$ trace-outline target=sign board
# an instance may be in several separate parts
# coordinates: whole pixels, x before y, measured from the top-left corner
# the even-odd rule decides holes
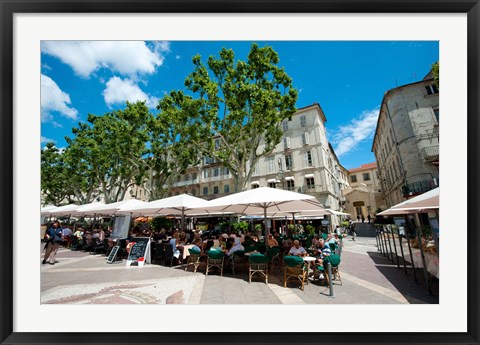
[[[127,259],[127,266],[130,266],[134,262],[138,262],[138,266],[143,266],[144,263],[150,263],[150,238],[144,237],[137,237],[132,240],[134,243],[130,250],[129,255]]]
[[[321,224],[324,225],[328,225],[329,224],[329,220],[321,220]]]
[[[357,202],[353,202],[353,206],[356,207],[360,207],[365,205],[364,201],[355,201]]]
[[[116,259],[118,252],[120,248],[120,246],[114,246],[111,251],[107,259],[106,258],[106,262],[110,264],[114,262]]]
[[[128,236],[129,226],[130,228],[131,216],[129,215],[122,216],[124,215],[120,216],[115,216],[114,225],[113,230],[111,236],[113,238],[125,238]]]

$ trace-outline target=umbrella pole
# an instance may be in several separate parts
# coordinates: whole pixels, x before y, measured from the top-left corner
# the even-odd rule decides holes
[[[266,237],[265,242],[267,250],[268,250],[268,240],[269,230],[267,224],[267,214],[266,207],[264,207],[264,217],[265,231]]]

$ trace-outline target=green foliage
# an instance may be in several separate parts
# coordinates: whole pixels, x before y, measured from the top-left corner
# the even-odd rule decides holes
[[[439,89],[439,63],[438,61],[435,63],[431,65],[433,66],[431,66],[434,79],[435,84],[438,89]]]
[[[239,191],[244,188],[260,157],[269,154],[280,141],[282,133],[279,125],[282,120],[289,118],[294,114],[298,92],[292,85],[292,81],[283,68],[277,66],[279,59],[277,52],[268,46],[261,48],[256,44],[252,44],[247,61],[237,60],[233,50],[224,48],[219,53],[219,57],[209,56],[206,66],[199,55],[193,57],[194,71],[185,79],[185,85],[190,92],[173,91],[162,99],[157,108],[161,111],[157,118],[171,134],[170,139],[175,138],[175,144],[179,143],[180,150],[175,152],[184,152],[185,158],[197,157],[197,153],[214,158],[229,169],[234,178],[234,191]],[[263,137],[265,144],[264,149],[258,153],[259,142]],[[247,166],[252,167],[247,174]]]
[[[341,224],[342,227],[347,228],[351,225],[350,224],[349,221],[342,221]]]
[[[306,225],[305,229],[306,231],[309,235],[314,235],[315,233],[315,227],[309,224],[310,225]]]
[[[248,223],[244,221],[240,221],[240,222],[233,223],[232,226],[235,232],[238,233],[239,233],[240,230],[242,233],[246,233],[248,230]]]
[[[166,231],[167,230],[173,227],[173,223],[171,220],[164,217],[155,217],[151,222],[151,227],[155,230],[161,230],[163,227]]]
[[[45,203],[57,205],[63,200],[69,196],[68,185],[65,180],[66,176],[62,155],[53,143],[47,143],[45,147],[41,152],[41,190],[45,198]]]

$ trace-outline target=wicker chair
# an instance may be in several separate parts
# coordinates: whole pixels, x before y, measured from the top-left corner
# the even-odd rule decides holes
[[[272,247],[267,250],[267,254],[269,261],[269,268],[272,269],[275,267],[281,268],[280,267],[280,261],[279,257],[280,253],[280,248],[278,247]]]
[[[242,272],[244,272],[244,256],[245,252],[240,250],[238,250],[234,252],[228,257],[228,264],[232,269],[232,273],[235,274],[235,268],[236,264],[241,264],[242,268]]]
[[[293,256],[284,256],[284,263],[285,264],[284,271],[284,287],[287,288],[287,283],[291,280],[299,280],[301,283],[301,290],[305,290],[304,289],[305,280],[308,284],[307,274],[308,276],[308,270],[307,266],[304,261],[301,257]]]
[[[254,275],[258,273],[264,276],[265,278],[265,283],[268,284],[268,260],[269,262],[268,256],[259,253],[255,253],[250,255],[248,261],[249,259],[249,283],[251,283],[251,279]]]
[[[219,268],[221,276],[223,276],[223,269],[225,254],[224,252],[217,250],[209,250],[207,254],[207,260],[206,275],[208,275],[209,270],[213,268]]]
[[[328,256],[324,257],[322,266],[317,266],[318,271],[323,273],[325,278],[325,282],[328,286],[329,282],[328,271],[327,266],[328,262],[330,262],[332,270],[332,276],[333,280],[339,279],[338,280],[340,281],[340,285],[343,285],[339,269],[340,261],[341,261],[340,256],[336,254],[333,254]]]
[[[186,272],[190,264],[194,266],[194,272],[195,274],[197,270],[201,263],[201,260],[204,256],[201,252],[196,250],[190,249],[188,249],[189,253],[189,255],[187,258],[187,262],[185,268],[185,270]]]

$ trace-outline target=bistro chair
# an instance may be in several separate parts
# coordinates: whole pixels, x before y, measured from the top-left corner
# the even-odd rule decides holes
[[[263,254],[257,253],[250,255],[248,261],[249,259],[249,283],[251,283],[251,280],[252,276],[258,273],[264,276],[265,278],[265,283],[268,284],[268,260],[269,262],[268,256]]]
[[[332,254],[323,258],[323,265],[317,266],[317,270],[323,274],[325,278],[325,282],[328,286],[329,282],[328,271],[327,265],[329,261],[330,262],[332,271],[332,278],[333,280],[337,279],[340,281],[340,285],[343,285],[340,274],[339,267],[341,260],[340,256],[336,254]]]
[[[335,243],[331,242],[330,244],[329,242],[329,246],[331,250],[332,254],[338,254],[338,245]]]
[[[287,288],[287,283],[291,280],[299,280],[301,283],[301,289],[303,292],[305,281],[306,281],[308,285],[307,273],[308,275],[308,268],[304,261],[301,257],[295,256],[284,256],[284,263],[285,264],[284,271],[284,287]]]
[[[228,257],[227,263],[232,269],[232,273],[235,274],[235,265],[237,264],[241,264],[242,268],[242,272],[244,272],[244,256],[245,252],[240,250],[238,250],[234,252]]]
[[[219,250],[209,250],[207,253],[207,260],[206,275],[208,275],[209,270],[213,268],[217,268],[220,269],[220,275],[223,276],[223,267],[225,255],[225,253]]]
[[[267,254],[269,261],[269,268],[272,269],[273,269],[274,266],[280,267],[280,258],[279,260],[280,254],[280,247],[272,247],[267,250]]]
[[[172,267],[174,258],[174,254],[173,249],[171,244],[165,244],[164,247],[164,256],[162,261],[163,261],[165,265],[169,260],[170,263],[170,267]]]
[[[154,243],[154,247],[153,252],[154,255],[153,260],[154,263],[160,263],[164,262],[165,252],[165,244],[161,243]]]
[[[188,249],[189,255],[187,258],[187,261],[185,269],[186,272],[190,264],[194,266],[194,272],[195,274],[197,270],[201,263],[201,258],[202,260],[203,255],[200,251],[192,249]]]

